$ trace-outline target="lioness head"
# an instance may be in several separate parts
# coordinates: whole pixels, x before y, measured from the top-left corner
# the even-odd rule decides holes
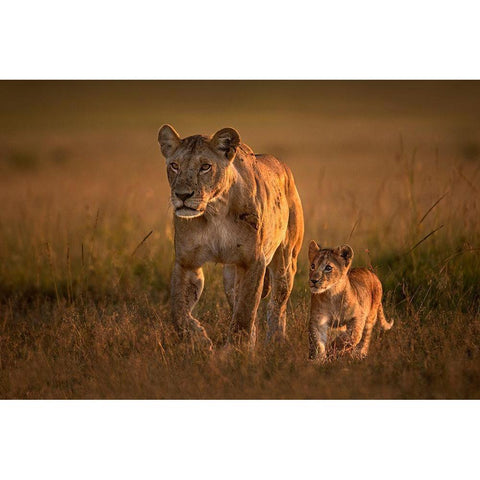
[[[353,258],[353,249],[348,245],[344,245],[331,249],[323,249],[318,246],[316,242],[312,240],[309,245],[309,259],[310,263],[309,284],[311,292],[315,294],[324,292],[334,286],[346,276]]]
[[[171,202],[177,217],[186,218],[195,218],[204,214],[209,204],[229,187],[229,172],[238,147],[240,143],[240,138],[238,132],[231,128],[224,128],[211,137],[196,135],[181,139],[175,130],[169,125],[163,125],[159,131],[158,139],[162,152],[166,159],[168,180],[171,188]]]

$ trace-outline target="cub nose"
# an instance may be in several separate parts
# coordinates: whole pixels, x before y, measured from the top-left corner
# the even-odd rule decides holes
[[[313,279],[310,280],[313,285],[316,285],[317,284],[319,280]]]
[[[190,198],[194,195],[194,192],[186,193],[175,192],[175,194],[180,200],[184,201]]]

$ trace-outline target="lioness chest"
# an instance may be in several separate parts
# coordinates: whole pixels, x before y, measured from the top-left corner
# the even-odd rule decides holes
[[[212,262],[226,264],[249,264],[254,260],[257,246],[257,232],[255,228],[240,219],[225,217],[220,219],[212,218],[207,220],[202,218],[184,222],[176,227],[176,254],[178,259],[184,263],[199,267],[205,263]]]
[[[226,264],[233,263],[250,263],[255,246],[255,231],[249,231],[248,225],[244,225],[240,220],[228,217],[223,219],[213,219],[209,222],[202,235],[202,252],[205,257],[205,261],[209,261]]]

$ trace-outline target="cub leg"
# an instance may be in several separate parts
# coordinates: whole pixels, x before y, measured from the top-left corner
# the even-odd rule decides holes
[[[372,314],[371,311],[366,321],[365,327],[361,341],[358,346],[361,356],[367,356],[371,339],[372,331],[376,321],[377,316],[377,312],[375,309]]]
[[[330,322],[329,317],[324,315],[316,315],[311,311],[309,326],[309,360],[326,359],[326,352],[327,334]]]
[[[231,339],[235,334],[248,335],[251,345],[254,346],[256,341],[256,314],[260,302],[263,285],[263,280],[266,268],[264,257],[248,267],[244,268],[237,266],[234,309],[230,329],[230,335]]]
[[[334,342],[335,349],[346,351],[354,349],[359,343],[361,341],[366,322],[365,317],[355,317],[347,323],[345,332],[337,337]]]
[[[187,268],[176,262],[174,266],[172,277],[171,292],[172,317],[175,326],[180,333],[189,335],[200,344],[210,350],[212,349],[212,343],[205,330],[199,321],[192,316],[192,311],[202,294],[204,282],[204,276],[201,268]]]
[[[365,330],[362,338],[361,342],[358,347],[360,351],[360,356],[367,356],[371,339],[372,331],[375,324],[378,318],[383,319],[384,320],[382,304],[381,305],[382,293],[382,286],[380,282],[377,277],[373,276],[373,302],[372,307],[370,311],[366,320]]]
[[[363,332],[365,327],[366,319],[365,317],[357,317],[353,319],[351,324],[350,337],[350,342],[351,348],[355,348],[359,343],[361,341]],[[347,329],[348,332],[348,326]]]

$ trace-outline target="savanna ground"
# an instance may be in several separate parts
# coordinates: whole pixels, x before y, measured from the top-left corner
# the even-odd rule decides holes
[[[0,398],[480,398],[480,82],[0,82]],[[216,346],[208,356],[180,342],[169,320],[169,280],[173,259],[171,210],[164,165],[155,137],[162,123],[172,123],[182,136],[211,132],[232,125],[256,152],[270,152],[286,162],[294,172],[306,216],[305,242],[288,311],[287,341],[284,345],[264,347],[265,304],[259,310],[259,342],[254,354],[243,348],[224,348],[230,315],[223,291],[220,266],[207,265],[205,291],[196,311]],[[318,366],[307,361],[309,296],[306,247],[311,238],[328,247],[347,242],[355,249],[354,265],[371,265],[384,284],[386,317],[396,319],[394,329],[384,333],[375,328],[369,358],[360,361],[343,355]]]

